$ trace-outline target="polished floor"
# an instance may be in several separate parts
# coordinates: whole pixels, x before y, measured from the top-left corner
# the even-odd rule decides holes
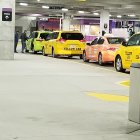
[[[15,61],[0,61],[0,136],[0,140],[15,140],[13,139],[22,140],[140,140],[140,135],[139,131],[140,127],[139,125],[128,121],[128,108],[129,88],[125,86],[121,86],[119,82],[129,80],[129,74],[124,74],[116,72],[112,66],[107,67],[100,67],[96,64],[84,64],[80,59],[65,59],[67,58],[54,59],[50,57],[45,57],[41,55],[25,54],[17,53],[19,54],[15,54]]]

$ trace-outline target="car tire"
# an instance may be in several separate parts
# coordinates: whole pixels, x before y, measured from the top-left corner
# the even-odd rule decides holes
[[[29,49],[28,51],[26,47],[25,50],[26,51],[24,52],[29,53]]]
[[[89,61],[86,57],[86,52],[84,50],[83,55],[83,61],[85,62],[89,62]]]
[[[45,52],[45,48],[43,47],[42,51],[42,55],[44,56],[48,56],[47,55]]]
[[[54,47],[52,50],[52,57],[55,58],[58,56],[55,54]]]
[[[104,64],[102,60],[102,55],[103,54],[99,53],[98,58],[98,64],[101,66],[105,65]]]
[[[122,60],[120,56],[117,56],[115,60],[115,67],[116,71],[121,72],[125,72],[126,69],[123,69],[122,62]]]
[[[37,54],[37,50],[36,52],[33,48],[33,53],[36,54]]]
[[[83,60],[83,54],[82,54],[79,56],[81,60],[82,58]]]
[[[71,56],[68,56],[69,60],[70,59],[74,56],[69,55]]]

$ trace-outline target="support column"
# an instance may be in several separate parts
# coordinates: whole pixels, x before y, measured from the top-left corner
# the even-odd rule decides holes
[[[105,10],[101,10],[100,19],[100,35],[102,35],[105,30],[105,33],[109,33],[109,11]]]
[[[62,30],[69,31],[70,30],[71,20],[70,16],[68,16],[64,14],[63,15],[62,26]]]
[[[0,0],[0,60],[13,60],[14,58],[14,40],[15,24],[15,0]],[[11,17],[12,14],[12,19],[10,19]]]

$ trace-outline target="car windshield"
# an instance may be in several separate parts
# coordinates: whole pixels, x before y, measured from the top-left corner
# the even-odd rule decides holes
[[[126,40],[123,38],[107,38],[107,39],[110,45],[111,44],[120,44],[124,41]]]
[[[49,33],[41,33],[40,36],[41,39],[46,39],[48,37]]]
[[[80,33],[62,33],[61,36],[63,39],[68,40],[83,40],[84,38],[84,36]]]

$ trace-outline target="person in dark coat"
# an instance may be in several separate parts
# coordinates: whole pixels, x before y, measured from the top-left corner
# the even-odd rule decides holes
[[[26,40],[28,39],[26,33],[27,31],[26,30],[21,34],[21,38],[22,48],[22,53],[24,53],[24,50],[26,46]]]
[[[14,47],[14,52],[17,53],[17,47],[19,39],[19,35],[17,34],[20,32],[16,31],[15,34]]]

